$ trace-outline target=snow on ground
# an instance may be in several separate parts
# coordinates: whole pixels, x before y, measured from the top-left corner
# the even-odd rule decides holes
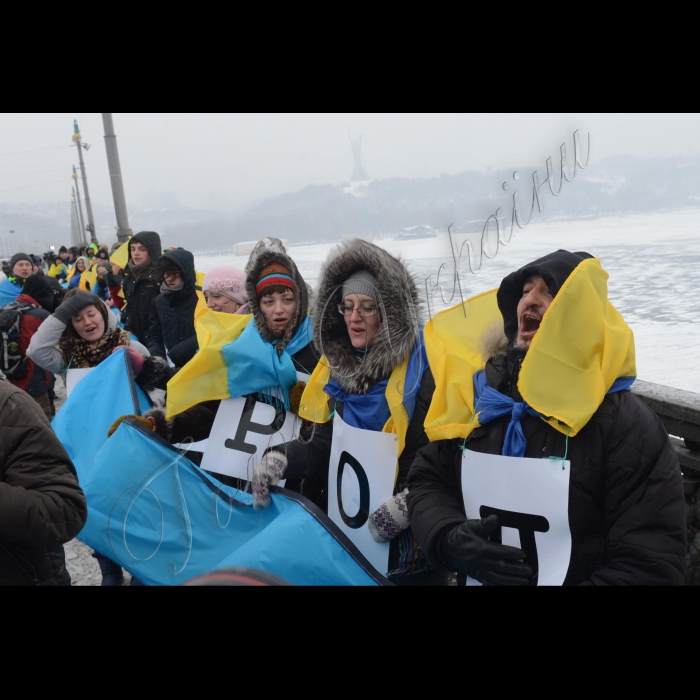
[[[700,376],[694,354],[700,342],[700,209],[604,218],[595,220],[541,223],[535,220],[524,230],[515,229],[510,245],[500,249],[495,259],[485,259],[481,272],[475,276],[470,273],[465,252],[459,267],[462,289],[465,299],[498,286],[504,276],[537,258],[561,248],[573,251],[586,251],[598,257],[609,274],[610,299],[634,330],[636,343],[638,376],[643,380],[700,393]],[[394,254],[400,254],[423,283],[421,292],[425,298],[425,280],[429,278],[428,289],[437,285],[440,266],[446,265],[439,277],[443,293],[432,294],[428,302],[432,313],[459,303],[459,292],[453,283],[453,263],[447,233],[436,238],[411,241],[379,240],[378,244]],[[66,545],[67,564],[75,585],[100,585],[99,569],[88,548],[76,540]],[[308,284],[316,286],[322,264],[335,243],[290,247],[290,252]],[[197,255],[197,268],[205,273],[222,263],[244,268],[248,257]],[[465,239],[463,235],[454,237],[460,247]],[[471,240],[478,241],[479,235],[470,235]]]

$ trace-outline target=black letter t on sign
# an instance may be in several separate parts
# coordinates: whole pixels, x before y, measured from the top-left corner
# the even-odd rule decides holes
[[[520,546],[527,556],[526,562],[533,568],[533,575],[530,581],[530,586],[536,586],[538,581],[538,557],[535,536],[535,532],[548,532],[550,528],[548,520],[541,516],[501,510],[487,506],[481,506],[479,515],[482,519],[492,515],[497,515],[499,519],[499,527],[490,537],[491,542],[502,543],[502,528],[507,527],[519,530]]]

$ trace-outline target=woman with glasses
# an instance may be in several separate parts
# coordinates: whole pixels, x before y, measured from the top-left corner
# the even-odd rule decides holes
[[[159,260],[157,266],[157,278],[161,281],[160,294],[152,304],[150,316],[150,326],[147,337],[149,353],[153,356],[169,359],[174,366],[180,368],[189,362],[199,349],[195,329],[195,312],[198,302],[194,256],[189,251],[177,249],[166,252]]]
[[[365,464],[365,469],[389,469],[394,480],[394,493],[364,524],[377,542],[390,542],[389,575],[396,583],[426,585],[444,582],[444,577],[430,569],[414,540],[407,517],[405,485],[409,469],[418,450],[429,443],[422,426],[435,388],[423,346],[421,312],[417,284],[402,262],[377,246],[363,240],[351,240],[343,243],[331,253],[323,268],[313,315],[315,347],[322,356],[303,394],[300,416],[316,424],[311,440],[299,440],[268,450],[256,470],[252,486],[256,509],[265,508],[270,504],[269,488],[281,478],[304,481],[304,492],[326,511],[330,499],[337,499],[336,484],[328,484],[329,464],[334,436],[334,423],[340,421],[360,430],[396,434],[399,443],[398,460],[388,464]]]

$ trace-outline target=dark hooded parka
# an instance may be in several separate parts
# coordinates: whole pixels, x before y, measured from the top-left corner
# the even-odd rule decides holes
[[[596,412],[577,436],[568,438],[540,418],[526,413],[521,423],[527,446],[523,457],[541,459],[566,455],[571,464],[568,510],[572,544],[570,565],[563,585],[683,585],[685,560],[685,517],[682,478],[676,454],[658,417],[628,390],[607,394]],[[441,566],[441,540],[450,530],[467,520],[461,490],[462,449],[501,456],[511,416],[504,416],[475,429],[466,439],[436,441],[420,451],[409,473],[409,512],[413,530],[430,561]],[[485,370],[486,384],[518,402],[523,401],[517,386],[524,354],[512,346],[518,333],[517,307],[526,280],[533,275],[541,275],[554,298],[570,275],[590,254],[559,251],[527,265],[504,279],[498,292],[498,303],[504,322],[506,340],[492,344]]]
[[[27,394],[6,382],[0,381],[0,515],[0,586],[70,585],[70,577],[66,569],[63,545],[78,535],[87,520],[87,505],[72,463],[65,450],[54,434],[44,413]]]
[[[150,321],[151,304],[154,298],[160,294],[160,281],[157,275],[157,263],[162,255],[161,241],[158,233],[152,232],[140,232],[129,241],[129,262],[123,273],[123,291],[126,301],[126,306],[122,313],[122,321],[126,330],[132,332],[143,346],[147,346]],[[135,243],[140,243],[147,249],[150,257],[149,262],[135,267],[131,257],[131,245]]]
[[[333,399],[328,395],[327,410],[345,419],[346,410],[342,395],[353,395],[352,400],[362,413],[364,404],[368,415],[373,409],[371,400],[363,404],[363,399],[374,387],[390,378],[395,368],[414,352],[421,337],[421,304],[416,282],[401,260],[372,243],[358,239],[344,242],[333,251],[323,267],[313,314],[315,349],[329,363],[331,380],[340,390]],[[285,476],[288,481],[303,480],[302,492],[317,503],[322,509],[327,510],[327,483],[332,443],[333,421],[315,425],[312,440],[291,442],[286,445],[288,464]],[[353,274],[363,270],[369,271],[375,280],[378,307],[381,317],[379,329],[368,351],[358,351],[352,345],[344,318],[337,309],[343,301],[343,285]],[[420,362],[419,379],[405,382],[415,385],[404,449],[398,460],[398,471],[395,493],[405,489],[408,472],[418,450],[429,442],[423,427],[434,390],[434,381],[426,362]],[[393,540],[389,567],[395,571],[399,566],[398,540]]]
[[[259,279],[265,267],[278,262],[289,270],[296,286],[297,311],[292,323],[292,338],[296,335],[308,316],[309,308],[309,289],[292,258],[287,254],[281,244],[271,238],[270,245],[259,245],[253,253],[246,268],[246,285],[249,301],[249,309],[258,332],[263,340],[272,343],[277,339],[275,333],[269,328],[257,297],[256,288]],[[211,431],[220,402],[210,401],[196,406],[174,417],[166,430],[167,434],[172,431],[170,439],[173,443],[183,442],[190,437],[195,442],[207,439]],[[319,358],[313,348],[313,342],[309,343],[290,357],[299,373],[312,374]]]
[[[158,265],[159,277],[162,281],[162,271],[174,266],[179,269],[182,277],[181,285],[172,291],[163,280],[160,288],[161,292],[152,302],[148,335],[148,349],[151,355],[164,358],[168,356],[176,367],[181,368],[189,362],[198,350],[198,346],[194,323],[195,313],[199,298],[197,294],[194,256],[187,250],[173,250],[165,253],[160,259]]]

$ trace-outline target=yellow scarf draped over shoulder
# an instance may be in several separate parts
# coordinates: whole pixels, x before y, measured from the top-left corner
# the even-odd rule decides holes
[[[200,350],[190,362],[178,372],[168,384],[166,407],[166,415],[168,420],[177,415],[202,402],[229,399],[228,378],[228,370],[222,354],[222,348],[238,339],[252,319],[253,315],[238,315],[218,313],[209,310],[194,321]]]
[[[409,422],[409,416],[403,404],[404,395],[400,392],[400,387],[406,387],[406,374],[411,353],[408,353],[405,359],[394,367],[385,392],[385,396],[390,410],[391,415],[381,432],[398,435],[398,456],[400,457],[404,449]],[[328,403],[329,397],[323,390],[331,379],[331,369],[327,359],[324,355],[320,360],[308,383],[302,396],[299,412],[299,416],[304,419],[319,424],[327,423],[330,419],[330,412]]]
[[[586,259],[578,266],[564,284],[548,309],[523,363],[519,376],[518,388],[523,399],[559,432],[572,437],[582,430],[596,412],[617,379],[637,377],[633,332],[608,299],[608,274],[597,259]],[[466,320],[461,304],[438,315],[425,327],[425,339],[428,358],[436,383],[436,391],[425,422],[426,433],[431,441],[466,437],[479,426],[478,415],[474,415],[473,375],[485,366],[479,340],[491,324],[502,321],[494,290],[466,302],[468,313]]]

